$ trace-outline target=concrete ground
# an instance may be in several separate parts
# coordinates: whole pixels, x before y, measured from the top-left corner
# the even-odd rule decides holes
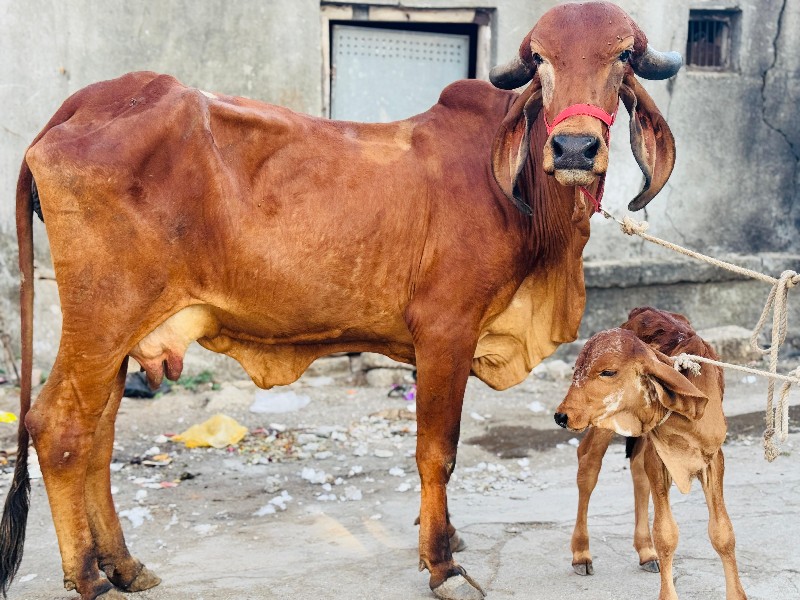
[[[244,382],[222,385],[221,390],[175,391],[156,400],[125,399],[119,419],[112,483],[126,536],[133,553],[164,579],[159,587],[130,597],[143,600],[360,599],[403,600],[428,599],[427,574],[417,572],[417,529],[412,525],[419,506],[414,459],[415,425],[405,400],[388,398],[384,389],[350,387],[305,379],[289,390],[311,398],[306,408],[281,414],[256,414],[248,411],[256,389]],[[456,558],[484,587],[490,599],[575,600],[615,600],[658,597],[659,576],[641,571],[632,544],[633,518],[632,487],[622,444],[611,445],[591,506],[590,519],[595,576],[581,577],[571,571],[569,544],[577,504],[575,446],[572,434],[556,429],[551,417],[569,382],[532,377],[516,388],[499,394],[471,380],[465,404],[458,467],[449,488],[451,514],[469,547]],[[765,384],[729,377],[726,409],[730,419],[731,436],[726,446],[726,501],[737,537],[737,554],[744,587],[750,600],[800,599],[800,470],[797,463],[800,433],[792,433],[784,455],[770,465],[761,457],[760,432]],[[707,512],[698,483],[686,497],[673,490],[673,505],[681,536],[675,563],[676,588],[681,599],[724,599],[724,572],[707,538]],[[76,599],[62,588],[59,555],[42,481],[35,482],[24,561],[8,597],[12,600]],[[189,450],[162,437],[222,411],[246,425],[252,432],[236,450]],[[169,454],[170,465],[159,466],[140,464],[148,454]],[[7,390],[0,409],[11,410],[17,398]],[[10,426],[2,426],[2,447],[11,446]],[[0,491],[8,490],[7,475]]]

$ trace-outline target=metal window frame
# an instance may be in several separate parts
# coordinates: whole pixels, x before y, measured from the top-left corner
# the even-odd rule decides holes
[[[366,5],[362,3],[350,3],[333,2],[321,4],[322,46],[322,115],[330,118],[331,88],[331,30],[332,22],[340,23],[350,21],[354,25],[369,23],[374,25],[384,23],[388,29],[392,23],[415,24],[440,24],[444,25],[461,24],[477,24],[477,38],[475,52],[475,78],[487,80],[491,64],[492,26],[493,8],[474,8],[432,9],[399,7],[380,5]]]
[[[725,8],[701,9],[690,9],[687,31],[686,64],[687,69],[692,71],[725,73],[738,71],[738,49],[740,45],[741,17],[742,11],[738,8]],[[708,32],[714,30],[716,35],[721,35],[722,39],[718,45],[720,52],[720,64],[709,64],[709,57],[706,50],[705,55],[695,56],[691,51],[691,36],[696,30],[704,28]]]

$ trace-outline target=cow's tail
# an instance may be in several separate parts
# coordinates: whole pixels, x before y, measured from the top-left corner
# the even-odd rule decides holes
[[[21,353],[20,414],[18,433],[18,448],[16,465],[10,490],[6,500],[0,525],[0,591],[4,597],[19,568],[22,558],[30,498],[30,482],[28,468],[29,433],[25,425],[25,418],[31,405],[33,321],[33,239],[32,224],[34,183],[32,174],[27,164],[23,161],[16,191],[16,213],[20,276]]]

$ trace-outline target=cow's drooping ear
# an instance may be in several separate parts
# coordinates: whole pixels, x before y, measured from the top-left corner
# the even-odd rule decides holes
[[[653,354],[649,353],[644,365],[645,373],[655,379],[665,390],[663,394],[659,394],[659,400],[666,408],[682,415],[691,420],[699,420],[703,415],[709,398],[695,386],[682,374],[674,368],[672,359],[654,349]]]
[[[520,211],[527,215],[532,215],[532,208],[523,198],[518,186],[518,179],[527,161],[530,150],[530,130],[542,107],[541,83],[537,74],[523,93],[517,97],[503,121],[494,140],[492,150],[492,167],[494,178],[504,193]]]
[[[664,186],[669,178],[675,164],[675,142],[669,127],[652,99],[632,74],[628,73],[624,77],[620,92],[620,96],[630,115],[630,137],[633,154],[645,177],[645,181],[642,191],[629,203],[628,208],[633,211],[643,209]]]

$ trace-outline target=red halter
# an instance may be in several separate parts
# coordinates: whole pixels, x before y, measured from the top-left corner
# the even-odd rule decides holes
[[[596,106],[588,104],[574,104],[561,111],[553,120],[552,124],[548,122],[546,114],[543,110],[544,120],[548,136],[550,135],[556,126],[568,118],[577,115],[584,115],[596,118],[607,125],[605,136],[606,145],[610,147],[610,130],[615,120],[617,114],[618,108],[611,114]],[[586,198],[591,201],[594,207],[594,212],[600,212],[605,182],[605,174],[600,179],[596,197],[591,194],[585,186],[579,186],[579,188]]]

